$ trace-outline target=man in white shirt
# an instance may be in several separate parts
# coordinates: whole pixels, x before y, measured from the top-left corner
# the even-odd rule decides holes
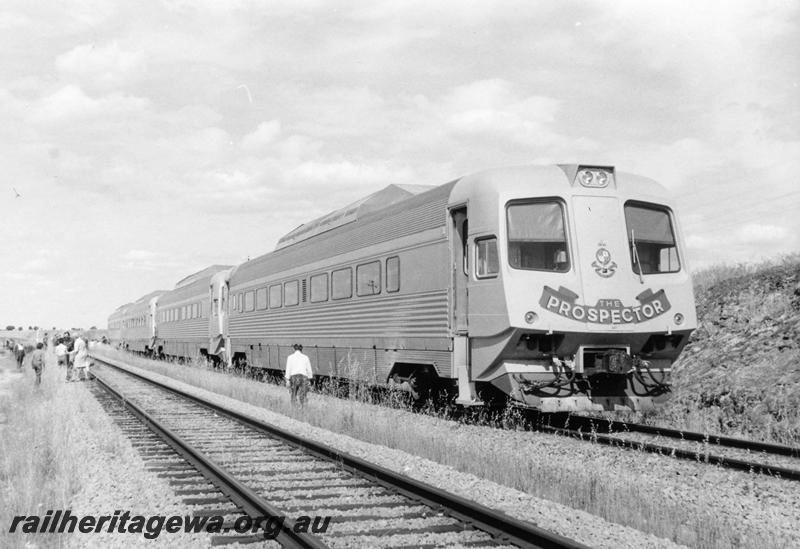
[[[57,364],[60,366],[67,366],[67,347],[61,339],[59,339],[57,344],[55,348],[55,353],[57,360]]]
[[[290,388],[290,399],[292,404],[296,404],[299,399],[301,407],[305,404],[306,394],[313,374],[308,356],[302,353],[303,346],[299,344],[294,344],[293,347],[296,351],[287,358],[285,376],[286,385]]]

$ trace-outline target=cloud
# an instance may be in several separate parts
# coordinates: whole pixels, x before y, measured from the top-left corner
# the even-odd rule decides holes
[[[142,271],[153,271],[161,269],[174,267],[179,264],[176,257],[173,257],[166,253],[139,249],[131,249],[120,256],[123,268],[128,269]]]
[[[71,50],[58,56],[55,61],[56,68],[66,76],[74,76],[86,83],[109,87],[125,82],[130,78],[131,74],[143,68],[143,62],[144,56],[142,52],[128,51],[121,48],[116,40],[105,45],[85,44],[77,46]]]
[[[739,228],[736,232],[736,236],[739,241],[749,244],[770,243],[780,242],[788,237],[788,230],[784,227],[768,224],[749,223]]]
[[[480,136],[489,136],[522,143],[529,143],[535,140],[540,144],[559,140],[556,132],[547,127],[555,120],[559,106],[559,100],[541,96],[524,96],[517,91],[511,83],[500,79],[492,79],[473,82],[469,84],[456,87],[444,98],[439,107],[445,114],[448,127],[455,135]]]
[[[267,122],[263,122],[252,132],[246,135],[242,139],[242,148],[246,151],[250,152],[263,151],[268,145],[272,144],[281,133],[281,125],[279,120],[272,120]]]
[[[115,93],[95,98],[87,95],[80,87],[73,85],[66,85],[41,100],[35,108],[31,118],[35,123],[43,125],[75,123],[84,120],[89,120],[104,117],[118,121],[122,118],[140,113],[148,108],[149,103],[147,99]]]

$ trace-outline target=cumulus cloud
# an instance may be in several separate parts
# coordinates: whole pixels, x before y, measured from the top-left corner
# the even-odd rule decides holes
[[[98,97],[90,97],[79,86],[71,85],[66,85],[41,100],[36,106],[31,119],[36,123],[45,125],[52,124],[76,123],[82,120],[93,119],[100,117],[112,118],[117,121],[121,117],[131,116],[141,112],[148,107],[149,101],[144,98],[115,93]]]
[[[524,96],[509,82],[499,79],[478,81],[454,88],[445,98],[439,107],[446,114],[448,127],[456,134],[473,135],[482,135],[525,143],[535,140],[540,144],[555,141],[557,133],[547,126],[554,121],[559,107],[559,100],[541,96]]]
[[[263,151],[268,146],[274,142],[281,132],[281,125],[279,120],[270,120],[272,121],[263,122],[252,132],[246,135],[242,139],[242,148],[248,152]]]
[[[71,50],[57,57],[55,63],[57,69],[67,76],[74,76],[89,83],[105,86],[113,86],[126,81],[134,71],[140,70],[143,63],[143,52],[127,51],[121,48],[116,40],[106,45],[85,44],[77,46]]]
[[[768,224],[749,223],[739,228],[736,232],[736,236],[741,242],[749,244],[768,243],[773,243],[783,241],[788,235],[788,230],[784,227]]]

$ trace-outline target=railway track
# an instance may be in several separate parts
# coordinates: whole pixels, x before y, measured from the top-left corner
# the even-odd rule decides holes
[[[136,442],[161,461],[155,467],[177,484],[192,513],[225,517],[228,532],[211,540],[216,544],[267,540],[268,532],[261,531],[229,536],[232,523],[284,518],[274,540],[286,547],[487,547],[576,548],[585,546],[404,476],[259,421],[121,369],[115,361],[94,358],[101,365],[93,370],[100,386],[113,395],[170,448],[161,449],[152,436],[136,431]],[[295,532],[303,517],[318,517],[316,533]],[[137,430],[131,421],[125,420],[127,428]],[[326,529],[324,517],[331,517]]]
[[[750,471],[790,480],[800,481],[800,448],[775,444],[666,428],[580,415],[549,416],[545,422],[540,418],[535,428],[542,431],[565,435],[604,444],[675,457],[743,471]]]

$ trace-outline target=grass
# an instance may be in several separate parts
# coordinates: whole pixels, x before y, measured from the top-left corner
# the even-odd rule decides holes
[[[714,513],[714,502],[701,500],[692,504],[662,497],[657,487],[634,475],[609,476],[609,468],[619,468],[613,461],[613,452],[603,452],[597,462],[564,458],[563,450],[548,450],[547,441],[530,434],[515,437],[511,432],[507,438],[514,440],[513,445],[497,439],[505,437],[481,428],[363,402],[359,398],[373,398],[364,394],[345,400],[316,394],[304,409],[294,408],[289,404],[287,390],[282,387],[224,374],[201,365],[189,366],[151,361],[105,348],[101,354],[186,383],[291,417],[318,427],[371,443],[401,450],[548,500],[555,501],[652,534],[700,548],[747,547],[758,541],[761,547],[784,547],[785,541],[766,529],[744,535]],[[517,410],[510,407],[494,421],[510,425],[518,424]]]
[[[0,395],[0,415],[7,418],[0,439],[0,499],[4,503],[0,508],[0,547],[27,547],[33,546],[62,547],[66,542],[67,534],[9,534],[8,529],[14,515],[44,515],[47,510],[68,509],[72,497],[81,489],[81,464],[85,462],[91,447],[78,442],[84,439],[88,427],[94,427],[92,417],[86,413],[85,403],[77,399],[63,397],[65,384],[59,382],[63,373],[50,363],[44,372],[42,386],[34,386],[32,373],[26,363],[26,376],[15,383]],[[3,355],[11,363],[10,352]]]
[[[701,292],[723,281],[755,275],[771,268],[783,266],[793,266],[800,263],[800,253],[792,253],[783,255],[757,263],[752,263],[743,262],[735,264],[722,264],[714,265],[704,268],[692,273],[693,282],[696,292]]]

